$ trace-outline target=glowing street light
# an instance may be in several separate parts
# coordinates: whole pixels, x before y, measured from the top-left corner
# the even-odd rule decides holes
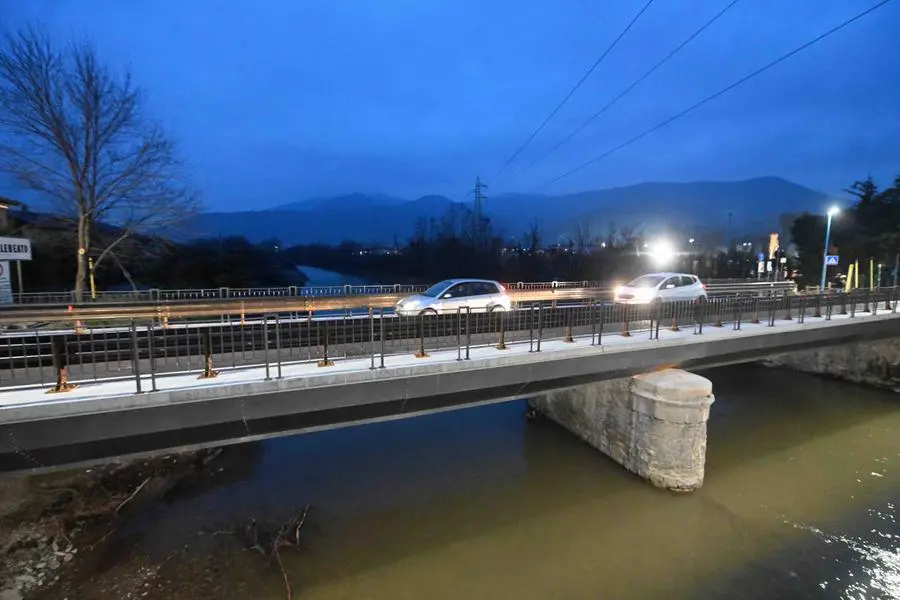
[[[825,289],[828,250],[829,251],[830,234],[832,218],[840,212],[840,208],[833,206],[827,210],[827,220],[825,240],[822,263],[822,266],[820,282],[820,291]]]
[[[662,266],[668,264],[673,261],[677,254],[675,248],[668,242],[664,240],[660,240],[649,246],[648,254],[653,262],[658,266]]]

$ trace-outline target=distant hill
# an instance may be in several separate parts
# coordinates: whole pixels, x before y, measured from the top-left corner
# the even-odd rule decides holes
[[[419,218],[438,218],[455,203],[444,196],[427,196],[411,201],[386,202],[377,198],[371,199],[361,193],[336,198],[294,203],[270,210],[261,211],[223,212],[203,213],[181,229],[180,237],[244,236],[253,243],[276,237],[284,244],[317,243],[335,244],[350,240],[373,245],[392,243],[395,236],[401,244],[411,235]]]
[[[547,241],[571,234],[577,224],[588,224],[595,234],[602,234],[611,222],[621,226],[638,226],[648,230],[674,227],[685,230],[724,230],[731,212],[734,235],[780,230],[779,218],[782,214],[821,211],[829,198],[824,194],[777,177],[762,177],[742,181],[726,182],[651,183],[555,196],[508,194],[488,199],[485,209],[499,232],[508,237],[521,236],[536,220]],[[368,244],[390,244],[395,237],[402,243],[412,234],[419,218],[440,218],[455,202],[445,196],[427,196],[410,201],[383,195],[350,194],[343,196],[294,202],[270,210],[203,214],[186,230],[191,237],[242,235],[255,242],[274,237],[286,244],[309,243],[337,244],[346,239]]]

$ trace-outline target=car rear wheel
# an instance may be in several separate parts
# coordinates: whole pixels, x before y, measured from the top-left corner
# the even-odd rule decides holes
[[[438,314],[436,310],[432,308],[427,308],[419,312],[420,317],[421,316],[429,316],[436,315]]]
[[[494,305],[490,307],[489,306],[488,312],[491,313],[498,313],[503,312],[507,309],[501,305]]]

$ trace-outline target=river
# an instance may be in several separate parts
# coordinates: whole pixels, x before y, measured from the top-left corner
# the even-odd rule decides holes
[[[900,526],[897,521],[900,496],[900,406],[897,395],[790,372],[746,365],[706,371],[717,396],[710,415],[706,484],[697,492],[679,496],[652,488],[548,420],[526,421],[521,401],[283,438],[242,446],[243,467],[209,488],[175,499],[132,526],[119,560],[160,561],[175,548],[188,547],[148,592],[146,598],[284,599],[285,593],[281,570],[258,554],[244,551],[232,535],[197,535],[198,531],[226,530],[251,519],[285,520],[308,502],[312,507],[302,531],[302,552],[282,551],[285,571],[298,597],[309,600],[616,599],[900,598]]]
[[[303,273],[308,279],[306,287],[329,286],[358,285],[369,285],[373,283],[365,278],[351,276],[328,270],[315,267],[297,265],[297,270]]]

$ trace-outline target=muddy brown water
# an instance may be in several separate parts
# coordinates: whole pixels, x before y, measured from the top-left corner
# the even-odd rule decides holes
[[[119,563],[155,564],[187,544],[188,548],[169,561],[160,580],[136,591],[148,598],[285,598],[280,570],[257,554],[243,551],[234,536],[197,535],[198,531],[226,530],[251,519],[285,520],[307,503],[313,504],[300,552],[283,551],[284,567],[299,599],[437,600],[446,599],[611,599],[900,598],[900,526],[897,522],[900,479],[900,396],[801,374],[746,365],[706,371],[717,395],[710,419],[706,485],[694,494],[674,495],[650,487],[549,421],[526,421],[522,401],[272,440],[243,447],[240,463],[225,465],[219,480],[153,508],[129,525],[117,554]]]

